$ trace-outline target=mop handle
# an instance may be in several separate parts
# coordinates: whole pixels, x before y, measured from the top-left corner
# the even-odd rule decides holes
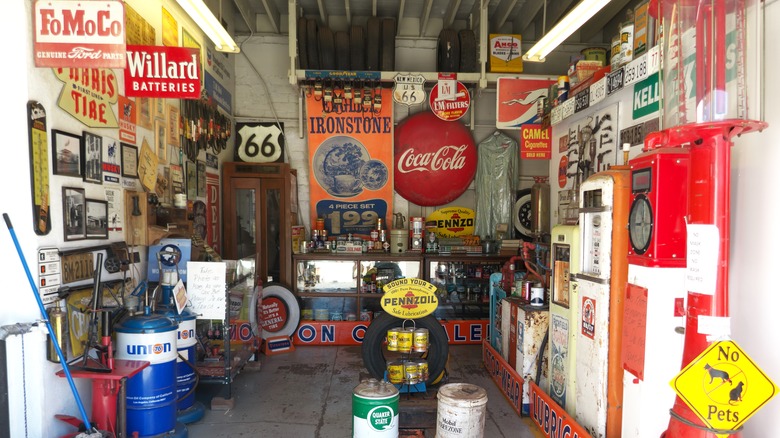
[[[77,390],[63,354],[53,330],[46,311],[38,292],[37,288],[25,259],[9,217],[7,213],[3,213],[3,217],[10,233],[21,262],[23,266],[44,321],[50,334],[51,339],[59,358],[72,392],[74,396],[85,427],[88,432],[92,428],[84,407]]]

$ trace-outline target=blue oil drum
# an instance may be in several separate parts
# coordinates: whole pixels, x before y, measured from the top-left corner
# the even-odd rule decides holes
[[[127,435],[132,437],[135,432],[141,437],[150,437],[174,431],[177,426],[177,393],[176,380],[177,334],[178,324],[166,316],[158,314],[148,314],[130,317],[115,326],[117,343],[116,359],[148,361],[150,365],[128,380],[126,389],[127,409]]]
[[[164,307],[159,307],[157,312],[170,318],[178,323],[177,336],[177,363],[176,368],[177,374],[176,378],[177,390],[177,410],[184,411],[192,407],[195,401],[195,393],[194,389],[197,379],[194,364],[196,356],[196,320],[197,314],[193,312],[187,306],[183,309],[181,314],[178,314],[176,308]]]

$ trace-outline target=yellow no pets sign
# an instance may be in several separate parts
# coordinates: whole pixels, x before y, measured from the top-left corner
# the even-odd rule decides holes
[[[736,430],[749,418],[777,394],[778,388],[766,374],[732,341],[720,341],[712,344],[686,367],[671,381],[671,385],[679,396],[699,417],[710,428],[721,430]]]

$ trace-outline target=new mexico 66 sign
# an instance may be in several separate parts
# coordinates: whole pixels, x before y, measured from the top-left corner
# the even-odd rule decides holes
[[[402,278],[389,283],[384,286],[385,293],[381,301],[381,305],[384,311],[396,317],[403,319],[415,319],[424,317],[434,312],[438,305],[438,299],[435,294],[437,289],[436,286],[426,281],[415,278]]]

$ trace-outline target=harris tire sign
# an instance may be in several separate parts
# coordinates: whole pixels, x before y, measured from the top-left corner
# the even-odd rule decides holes
[[[34,61],[36,67],[77,67],[100,68],[124,68],[126,63],[125,42],[125,18],[124,3],[120,1],[76,1],[54,0],[42,1],[35,1],[33,13],[34,39]]]

